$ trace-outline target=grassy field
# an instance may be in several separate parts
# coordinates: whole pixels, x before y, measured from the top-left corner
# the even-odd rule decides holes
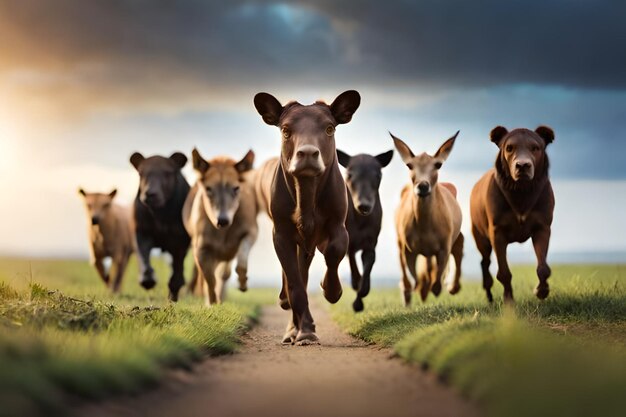
[[[140,288],[136,281],[137,269],[133,262],[129,267],[121,296],[111,296],[86,261],[28,261],[17,259],[0,259],[0,415],[63,414],[73,397],[101,398],[114,393],[132,393],[156,383],[168,367],[186,367],[206,355],[228,353],[236,349],[239,337],[249,322],[257,317],[261,305],[275,301],[275,290],[252,289],[244,294],[232,289],[229,302],[211,309],[203,308],[202,300],[185,295],[176,306],[166,302],[167,267],[162,260],[155,262],[157,276],[161,278],[156,289],[149,293]]]
[[[356,315],[351,312],[351,297],[346,297],[333,308],[333,316],[343,328],[353,335],[373,343],[392,347],[401,358],[428,368],[481,404],[490,416],[590,416],[622,416],[626,406],[626,265],[556,265],[550,280],[551,294],[545,302],[538,301],[532,293],[536,278],[533,267],[516,267],[513,271],[514,292],[517,302],[513,308],[501,303],[502,288],[496,280],[494,290],[501,298],[489,306],[479,282],[465,282],[460,294],[452,296],[446,293],[436,299],[431,295],[425,305],[415,297],[411,308],[403,308],[399,289],[375,291],[365,299],[366,309],[364,313]]]

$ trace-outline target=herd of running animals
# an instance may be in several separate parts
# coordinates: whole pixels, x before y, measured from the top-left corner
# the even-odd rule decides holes
[[[247,257],[257,237],[257,214],[264,211],[273,221],[273,244],[282,268],[281,308],[293,311],[282,343],[308,344],[318,342],[307,296],[308,270],[316,249],[322,253],[328,266],[320,286],[326,299],[333,304],[341,298],[342,291],[337,268],[347,253],[352,275],[351,284],[357,294],[352,308],[363,311],[363,301],[370,289],[370,275],[375,259],[375,249],[381,226],[382,210],[378,191],[384,167],[391,162],[393,150],[374,156],[363,154],[352,156],[335,148],[335,128],[350,122],[362,99],[357,91],[350,90],[339,95],[330,105],[320,101],[306,106],[294,101],[283,105],[269,93],[258,93],[253,103],[265,123],[279,128],[281,137],[280,155],[253,169],[254,153],[250,150],[239,162],[224,156],[206,160],[195,148],[192,153],[193,166],[198,181],[190,188],[181,172],[188,158],[179,151],[168,157],[133,154],[129,160],[140,176],[140,186],[132,208],[121,207],[112,201],[116,193],[88,193],[81,189],[88,215],[92,262],[103,281],[117,293],[130,255],[137,252],[140,269],[140,284],[147,290],[157,285],[149,254],[154,247],[172,254],[172,274],[169,281],[169,299],[175,302],[184,283],[183,262],[190,246],[196,264],[190,288],[203,294],[208,305],[222,302],[234,259],[241,292],[247,289]],[[555,199],[548,176],[546,146],[555,139],[550,127],[508,129],[497,125],[489,136],[499,149],[495,164],[472,188],[470,207],[473,236],[482,258],[483,287],[491,303],[493,279],[489,271],[491,252],[495,251],[498,266],[497,277],[504,287],[504,301],[512,301],[511,273],[506,258],[507,244],[531,239],[537,256],[538,284],[534,292],[539,299],[548,297],[550,269],[546,262]],[[403,189],[395,220],[402,276],[400,284],[404,302],[408,307],[414,289],[424,301],[430,292],[439,296],[450,255],[454,257],[456,273],[446,289],[452,294],[459,292],[464,240],[461,230],[461,211],[453,184],[438,181],[438,174],[453,148],[458,132],[442,144],[435,154],[414,153],[405,142],[391,134],[396,150],[408,170],[410,180]],[[363,271],[358,270],[355,255],[361,253]],[[102,259],[111,257],[111,268],[107,272]],[[345,178],[341,175],[339,164],[347,170]]]

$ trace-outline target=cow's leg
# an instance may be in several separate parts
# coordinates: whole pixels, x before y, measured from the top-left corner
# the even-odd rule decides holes
[[[181,248],[177,248],[170,252],[172,256],[172,274],[169,281],[168,285],[169,289],[169,299],[172,301],[177,302],[180,288],[184,286],[185,282],[184,277],[184,260],[188,249],[186,246]]]
[[[489,269],[491,262],[492,245],[489,239],[474,228],[472,230],[476,245],[482,257],[481,264],[483,287],[489,302],[493,302],[493,296],[491,290],[493,283],[493,278]]]
[[[109,279],[110,279],[103,262],[103,258],[99,257],[93,257],[91,262],[92,264],[95,268],[98,274],[107,287],[109,284]]]
[[[215,291],[217,298],[217,303],[220,304],[224,302],[226,298],[226,294],[227,282],[230,277],[232,269],[231,262],[222,262],[217,269],[216,280]]]
[[[121,286],[122,281],[128,262],[130,254],[128,253],[124,253],[118,255],[114,257],[113,262],[114,278],[113,276],[112,288],[111,288],[114,293],[119,293]]]
[[[447,269],[447,265],[450,256],[450,252],[446,251],[440,251],[436,256],[436,268],[434,268],[432,275],[431,290],[436,297],[440,295],[442,288],[442,283],[443,275]]]
[[[244,237],[240,243],[237,255],[237,259],[236,272],[238,276],[239,290],[243,292],[247,291],[247,284],[248,278],[247,274],[248,268],[248,260],[251,249],[255,242],[257,237],[257,233],[256,232],[250,233]]]
[[[345,256],[347,252],[349,237],[344,224],[342,223],[333,228],[328,240],[324,246],[322,252],[324,256],[327,267],[321,286],[324,296],[328,302],[334,304],[341,298],[342,292],[341,284],[338,273],[338,266]]]
[[[494,234],[493,245],[498,265],[498,269],[496,277],[502,284],[504,288],[503,298],[505,302],[511,302],[514,300],[511,282],[512,280],[512,274],[509,267],[507,259],[507,249],[508,243],[504,236],[500,235],[497,231]]]
[[[463,256],[464,242],[464,237],[461,232],[453,244],[451,251],[451,253],[454,257],[455,265],[455,273],[454,280],[449,284],[447,289],[450,294],[455,294],[459,292],[461,288],[460,282],[462,261]]]
[[[217,303],[218,301],[215,289],[216,283],[216,279],[215,274],[218,264],[211,256],[209,251],[206,249],[201,247],[194,249],[194,258],[198,271],[198,278],[204,280],[206,284],[202,285],[206,306],[210,306]]]
[[[399,254],[401,269],[401,276],[400,287],[402,294],[405,307],[409,307],[411,302],[412,290],[412,285],[409,279],[407,272],[407,261],[406,256],[408,252],[402,243],[398,242],[399,248]]]
[[[283,270],[282,272],[282,283],[281,290],[279,296],[279,303],[280,307],[284,310],[288,310],[291,308],[289,303],[287,287],[287,279],[285,274]]]
[[[372,269],[376,258],[376,254],[374,249],[370,248],[367,248],[363,250],[361,255],[363,267],[363,274],[360,283],[356,298],[353,304],[353,308],[355,312],[363,311],[364,307],[362,299],[366,297],[369,293],[370,289],[370,278]]]
[[[356,260],[356,251],[349,247],[348,256],[351,273],[351,284],[352,288],[356,291],[358,290],[362,279],[361,275],[358,269],[358,266]]]
[[[292,234],[290,230],[284,231],[277,231],[275,226],[273,235],[274,247],[285,275],[287,297],[292,310],[292,320],[297,333],[296,341],[303,344],[316,342],[318,339],[315,333],[315,326],[310,312],[307,292],[299,272],[298,261],[297,245],[294,239],[290,237]]]
[[[137,257],[140,269],[140,285],[147,290],[152,289],[156,284],[156,280],[154,276],[154,271],[150,263],[150,252],[154,245],[153,238],[145,233],[137,232],[136,237]]]
[[[547,255],[551,231],[549,225],[537,231],[532,237],[532,240],[537,259],[537,274],[539,279],[539,283],[534,292],[539,299],[545,299],[549,294],[549,286],[547,281],[551,274],[551,270],[547,263]]]

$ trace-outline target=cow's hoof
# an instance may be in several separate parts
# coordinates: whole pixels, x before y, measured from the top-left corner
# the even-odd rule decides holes
[[[279,306],[284,310],[288,310],[290,309],[290,305],[288,299],[279,299]]]
[[[489,303],[493,303],[493,297],[492,293],[490,289],[486,289],[486,295]]]
[[[403,299],[405,307],[409,308],[411,305],[411,291],[403,291]]]
[[[451,284],[453,285],[449,285],[447,289],[449,293],[449,294],[454,295],[458,293],[461,289],[461,285],[459,284]]]
[[[281,342],[284,345],[291,345],[295,343],[297,334],[297,330],[294,328],[295,329],[288,330],[284,335]]]
[[[249,289],[248,288],[246,284],[240,284],[239,287],[239,291],[241,292],[245,292]]]
[[[440,295],[442,288],[441,282],[437,281],[431,285],[431,292],[437,297]]]
[[[361,298],[357,298],[353,303],[353,310],[356,312],[360,312],[364,310],[364,306],[363,302]]]
[[[340,284],[333,288],[329,288],[328,290],[322,285],[320,285],[324,295],[324,297],[329,303],[333,304],[337,303],[340,299],[342,295],[343,291],[340,285]]]
[[[168,295],[168,297],[169,301],[173,302],[177,302],[178,300],[178,293],[174,293],[170,291]]]
[[[547,285],[544,286],[540,285],[535,288],[534,293],[537,297],[538,298],[542,300],[547,298],[549,294],[549,286]]]
[[[420,283],[418,287],[418,289],[422,302],[425,302],[428,296],[430,290],[428,285],[424,283]]]
[[[295,344],[299,346],[303,346],[310,345],[319,344],[319,339],[314,332],[308,331],[299,331],[297,336],[295,340]]]
[[[140,284],[144,289],[149,290],[155,287],[156,285],[156,280],[152,277],[143,277],[140,282]]]

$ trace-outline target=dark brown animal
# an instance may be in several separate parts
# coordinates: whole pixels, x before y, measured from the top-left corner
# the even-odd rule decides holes
[[[171,254],[172,258],[172,274],[168,283],[170,300],[174,301],[178,300],[178,293],[184,282],[183,263],[190,244],[190,237],[184,227],[182,219],[182,209],[190,187],[180,171],[187,162],[187,158],[183,153],[176,152],[169,157],[155,156],[146,158],[139,153],[134,153],[130,158],[131,163],[139,173],[140,181],[138,192],[133,205],[133,215],[136,244],[140,268],[140,284],[146,289],[152,289],[156,284],[153,269],[150,264],[150,253],[153,248],[159,248]]]
[[[410,306],[412,286],[407,275],[407,269],[415,280],[415,289],[419,291],[423,302],[430,291],[436,296],[440,294],[442,286],[441,282],[447,267],[450,255],[454,256],[456,271],[454,280],[448,287],[449,294],[456,294],[460,289],[461,264],[463,255],[464,237],[461,231],[462,215],[460,206],[456,199],[456,189],[451,183],[438,183],[439,171],[450,154],[459,132],[445,141],[433,156],[423,153],[415,155],[403,141],[392,135],[396,149],[409,170],[411,183],[402,190],[401,201],[396,213],[396,227],[402,275],[401,286],[405,305]],[[424,265],[417,270],[418,254],[423,256]]]
[[[346,226],[349,237],[348,255],[351,272],[351,280],[352,288],[358,293],[353,305],[354,311],[359,312],[364,309],[363,298],[367,296],[370,290],[370,276],[376,257],[375,249],[381,228],[382,216],[382,208],[378,191],[382,177],[382,168],[389,164],[393,155],[393,150],[375,156],[364,154],[351,156],[338,149],[337,153],[339,164],[346,168],[346,181],[348,197],[348,211],[346,221]],[[360,252],[363,266],[363,273],[361,274],[357,266],[356,257],[356,252]]]
[[[494,248],[498,265],[497,278],[504,287],[504,301],[513,301],[513,293],[511,284],[512,276],[506,257],[507,245],[513,242],[524,242],[531,237],[538,262],[537,271],[539,283],[534,292],[538,298],[545,299],[549,293],[549,286],[547,282],[551,272],[546,260],[551,232],[555,200],[548,174],[549,163],[545,147],[554,141],[554,133],[550,127],[540,126],[534,131],[526,129],[515,129],[509,132],[503,126],[498,126],[491,131],[490,138],[499,148],[494,169],[489,170],[474,186],[471,194],[470,207],[473,233],[478,249],[482,256],[481,263],[484,287],[489,302],[493,301],[491,290],[493,279],[489,271],[491,253]]]
[[[260,179],[260,188],[264,195],[260,198],[261,204],[267,204],[273,223],[273,241],[283,272],[283,287],[281,293],[281,306],[292,308],[292,316],[282,343],[308,344],[318,342],[307,296],[308,271],[316,248],[324,255],[327,267],[321,286],[325,297],[329,302],[334,303],[340,299],[342,291],[337,269],[347,250],[348,244],[348,234],[345,227],[347,208],[346,186],[338,167],[334,137],[336,125],[349,122],[360,103],[360,94],[355,91],[346,91],[337,97],[330,106],[320,101],[308,106],[293,101],[284,106],[270,94],[260,93],[255,96],[254,105],[266,123],[280,128],[282,137],[281,154],[279,159],[260,169],[260,175],[272,175],[271,183],[267,177]]]

